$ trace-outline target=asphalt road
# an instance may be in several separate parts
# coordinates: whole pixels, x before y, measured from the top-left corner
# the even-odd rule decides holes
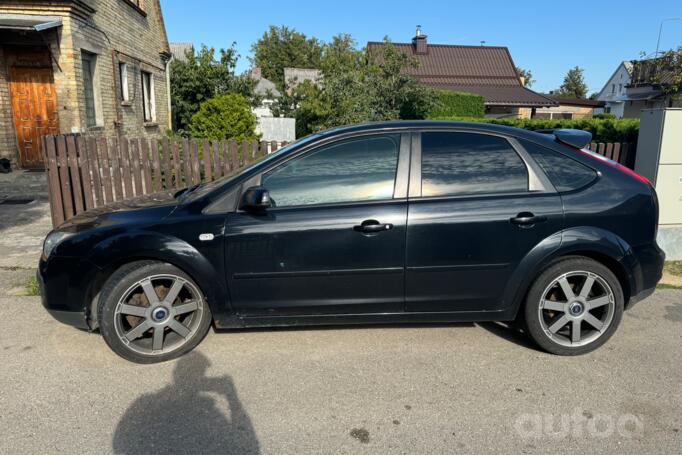
[[[111,353],[100,337],[59,324],[44,313],[37,297],[9,297],[6,290],[25,279],[31,271],[0,271],[0,453],[114,453],[131,454],[168,453],[495,453],[679,453],[682,446],[682,290],[661,290],[626,314],[617,335],[597,352],[582,357],[562,358],[539,352],[513,332],[497,324],[281,330],[211,333],[195,352],[176,361],[150,366],[130,364]]]

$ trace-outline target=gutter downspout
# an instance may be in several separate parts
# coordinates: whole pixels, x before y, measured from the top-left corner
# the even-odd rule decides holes
[[[167,95],[168,122],[168,129],[172,132],[172,107],[171,98],[170,75],[170,63],[174,60],[174,56],[172,54],[166,63],[166,73]]]

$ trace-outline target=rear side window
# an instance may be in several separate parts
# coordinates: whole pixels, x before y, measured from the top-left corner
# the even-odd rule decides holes
[[[549,177],[556,189],[560,192],[575,190],[584,186],[591,182],[596,176],[595,171],[584,165],[564,155],[529,141],[523,140],[519,140],[523,146]]]
[[[476,194],[522,192],[528,191],[528,172],[525,164],[506,139],[500,137],[474,133],[428,132],[422,134],[422,197]]]

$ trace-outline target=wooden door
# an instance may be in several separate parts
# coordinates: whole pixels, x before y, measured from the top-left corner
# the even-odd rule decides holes
[[[19,148],[21,166],[25,168],[39,168],[44,166],[41,148],[41,136],[48,134],[58,134],[57,100],[54,85],[52,69],[46,68],[12,67],[10,71],[10,90],[18,148]]]

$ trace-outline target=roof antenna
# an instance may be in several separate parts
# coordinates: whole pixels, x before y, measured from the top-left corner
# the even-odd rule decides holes
[[[486,43],[486,41],[485,40],[481,40],[480,42],[480,46],[484,46]]]

